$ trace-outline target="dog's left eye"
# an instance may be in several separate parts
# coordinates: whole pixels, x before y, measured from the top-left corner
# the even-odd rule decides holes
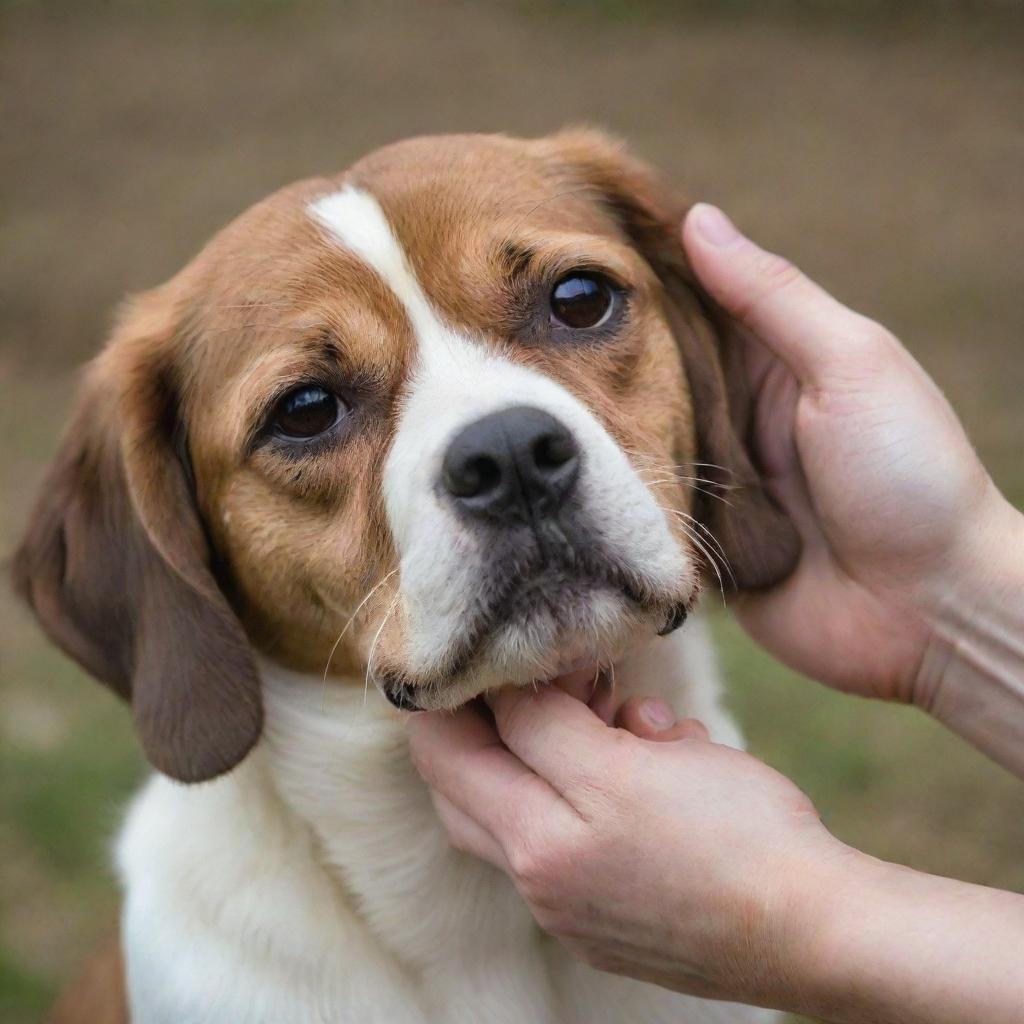
[[[615,308],[617,291],[611,282],[602,274],[586,271],[574,271],[560,278],[552,290],[550,302],[552,317],[557,323],[575,330],[589,329],[601,326],[609,320]]]
[[[337,396],[319,385],[302,385],[286,393],[276,404],[270,418],[270,427],[280,436],[291,439],[309,439],[327,432],[338,422],[343,410],[342,402]]]

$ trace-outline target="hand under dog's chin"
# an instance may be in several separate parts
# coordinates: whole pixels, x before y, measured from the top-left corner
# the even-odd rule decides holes
[[[537,616],[524,623],[506,624],[496,631],[463,671],[420,684],[408,685],[382,678],[381,688],[392,703],[405,710],[454,710],[489,691],[508,686],[529,686],[553,682],[598,710],[594,700],[607,691],[616,663],[629,649],[656,636],[659,625],[654,616],[633,608],[609,594],[592,603],[589,628],[564,629],[553,617]]]

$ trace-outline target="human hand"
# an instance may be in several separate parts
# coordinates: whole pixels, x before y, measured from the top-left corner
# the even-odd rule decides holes
[[[746,753],[709,742],[703,726],[691,720],[673,724],[670,710],[661,704],[668,728],[644,717],[661,703],[630,700],[618,713],[619,728],[610,728],[582,703],[553,687],[502,691],[492,696],[493,723],[483,708],[466,707],[453,714],[417,714],[410,722],[411,749],[417,767],[432,788],[437,809],[456,846],[490,862],[508,873],[541,926],[592,965],[700,996],[786,1006],[797,998],[788,991],[794,958],[807,956],[802,910],[825,866],[842,860],[847,850],[823,828],[809,800],[788,780]]]
[[[966,1021],[1020,1022],[1024,985],[1016,968],[1024,932],[1024,897],[909,871],[864,855],[836,841],[823,827],[809,801],[793,784],[748,754],[709,742],[703,726],[691,720],[673,724],[670,709],[659,702],[631,700],[618,713],[619,728],[610,728],[582,702],[552,687],[503,691],[492,696],[493,720],[479,707],[411,716],[411,753],[454,844],[507,872],[542,927],[591,965],[698,996],[744,1002],[803,1013],[843,1024],[956,1024]],[[660,707],[662,722],[646,716]]]
[[[803,555],[794,573],[778,587],[736,599],[737,617],[756,640],[795,669],[841,690],[932,707],[961,624],[972,619],[963,610],[982,603],[1009,551],[1020,548],[1021,518],[1002,498],[972,448],[957,417],[934,382],[895,337],[879,325],[847,309],[781,257],[765,252],[738,233],[719,210],[699,203],[683,224],[683,242],[701,283],[734,320],[747,341],[747,364],[755,402],[755,449],[771,489],[803,535]]]

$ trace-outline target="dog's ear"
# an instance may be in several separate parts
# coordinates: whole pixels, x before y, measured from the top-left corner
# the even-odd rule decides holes
[[[800,555],[800,539],[794,527],[767,492],[746,442],[751,432],[752,399],[743,364],[742,342],[727,318],[700,287],[688,263],[681,242],[681,225],[688,205],[676,199],[649,168],[627,155],[622,146],[594,130],[565,131],[542,143],[565,170],[562,185],[587,190],[610,211],[629,240],[649,264],[663,286],[668,317],[679,346],[692,397],[698,448],[698,477],[705,478],[713,496],[700,495],[698,515],[722,546],[731,568],[731,583],[738,589],[766,588],[789,575]]]
[[[186,783],[207,780],[235,767],[260,736],[263,714],[259,681],[253,653],[241,626],[214,580],[210,551],[192,493],[185,440],[177,413],[175,373],[167,355],[174,330],[170,299],[154,291],[132,303],[109,345],[90,367],[75,412],[33,512],[30,526],[14,559],[15,584],[51,638],[86,669],[131,703],[136,727],[148,759],[159,771]]]

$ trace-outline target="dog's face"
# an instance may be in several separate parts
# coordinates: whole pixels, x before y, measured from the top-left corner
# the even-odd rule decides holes
[[[480,135],[414,140],[376,152],[336,179],[307,181],[283,190],[239,217],[169,284],[136,300],[87,380],[81,406],[16,564],[19,583],[58,644],[132,701],[143,742],[154,765],[179,778],[201,780],[233,766],[258,737],[262,713],[252,649],[288,666],[376,684],[397,707],[453,708],[493,685],[528,682],[612,662],[627,646],[680,625],[710,567],[749,587],[783,576],[795,558],[795,538],[763,493],[738,437],[747,410],[726,338],[713,334],[677,242],[680,214],[647,173],[600,136],[578,132],[532,142]]]

